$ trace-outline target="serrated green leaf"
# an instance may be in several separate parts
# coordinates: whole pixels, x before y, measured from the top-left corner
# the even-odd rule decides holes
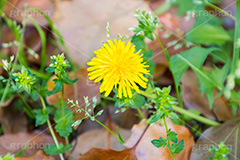
[[[163,147],[165,147],[167,144],[167,139],[166,141],[163,137],[159,137],[161,138],[153,140],[151,142],[154,146],[158,148]]]
[[[179,142],[178,141],[177,134],[175,132],[171,131],[171,130],[170,128],[167,132],[167,138],[171,141],[175,143]]]
[[[207,94],[209,103],[210,109],[212,108],[213,100],[214,100],[214,96],[213,94],[214,88],[219,87],[217,88],[221,91],[223,90],[220,88],[224,88],[224,82],[227,76],[229,69],[229,65],[226,64],[222,69],[220,69],[215,67],[215,70],[214,70],[210,72],[202,71],[203,74],[197,73],[199,72],[195,72],[199,79],[200,88],[202,92]]]
[[[69,150],[72,146],[71,144],[66,145],[64,146],[61,142],[59,145],[59,149],[55,144],[50,145],[46,145],[44,148],[45,153],[52,156],[52,155],[56,155],[62,153],[62,154]]]
[[[159,110],[156,111],[155,115],[152,115],[150,118],[149,124],[151,124],[157,122],[159,119],[160,121],[160,119],[163,115],[163,111],[159,109]]]
[[[231,36],[229,35],[227,31],[226,31],[222,28],[220,26],[216,26],[208,24],[203,24],[205,25],[200,25],[194,28],[188,32],[186,37],[187,39],[188,40],[197,43],[205,45],[222,45],[227,42],[232,40]]]
[[[56,111],[55,115],[54,120],[56,123],[55,128],[57,132],[58,132],[60,136],[65,137],[69,136],[72,131],[72,124],[74,123],[73,118],[73,114],[71,110],[65,106],[64,109],[64,116],[61,108]]]
[[[37,90],[33,90],[30,95],[33,100],[36,101],[37,101],[38,95],[38,94]]]
[[[173,71],[172,71],[174,75],[176,84],[179,86],[181,78],[183,74],[188,68],[193,66],[199,69],[200,68],[201,68],[209,53],[215,50],[217,50],[217,48],[208,48],[208,49],[200,47],[195,47],[186,51],[171,57],[171,61],[173,69]]]
[[[50,108],[45,108],[47,109],[40,109],[32,111],[36,114],[36,119],[35,126],[38,126],[43,124],[47,122],[46,121],[49,119],[49,115],[51,111]]]
[[[179,154],[184,148],[184,140],[183,139],[178,143],[172,144],[171,148],[173,153],[175,154]]]
[[[49,96],[50,95],[57,93],[61,90],[63,83],[59,81],[56,80],[58,79],[54,79],[55,83],[54,81],[55,85],[56,86],[52,89],[54,90],[48,91]]]

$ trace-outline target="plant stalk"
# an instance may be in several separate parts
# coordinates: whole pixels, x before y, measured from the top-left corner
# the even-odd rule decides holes
[[[61,99],[62,109],[63,121],[66,121],[65,117],[65,113],[64,108],[65,110],[64,99],[64,85],[62,85],[62,89],[61,93],[62,93]],[[69,139],[70,138],[66,137],[65,138],[66,145],[70,144],[69,143]],[[71,154],[71,150],[69,150],[68,153],[69,159],[72,160]]]
[[[183,104],[179,90],[178,86],[175,82],[175,76],[173,72],[173,68],[171,63],[169,54],[168,52],[163,45],[161,41],[155,32],[154,33],[154,34],[157,39],[159,43],[162,48],[163,52],[164,51],[167,61],[168,61],[170,70],[171,70],[174,81],[175,88],[177,96],[177,97],[179,104],[180,107],[183,108]],[[185,121],[183,119],[182,124],[185,125]]]
[[[229,17],[233,20],[236,21],[236,17],[235,17],[224,10],[211,3],[207,0],[203,1],[205,2],[205,4],[214,9],[215,9]]]
[[[55,143],[57,148],[59,149],[59,145],[58,141],[54,132],[51,124],[48,118],[47,120],[47,124],[53,139]],[[40,97],[43,109],[46,110],[46,105],[44,100],[42,96],[40,94]],[[64,160],[63,154],[60,153],[59,155],[61,160]]]
[[[217,122],[206,118],[192,113],[193,112],[189,112],[189,111],[184,109],[177,106],[172,106],[173,110],[184,115],[186,115],[193,119],[194,119],[205,124],[213,126],[217,126],[221,124]],[[140,94],[151,99],[157,98],[156,97],[156,95],[151,94],[147,93],[144,91],[140,90]]]
[[[240,26],[240,1],[238,0],[237,0],[236,13],[237,11],[236,16],[237,20],[235,24],[235,28],[234,43],[233,58],[232,64],[232,68],[231,73],[234,74],[237,67],[237,64],[239,60],[240,47],[238,43],[240,40],[240,28],[239,30]]]
[[[168,146],[172,159],[173,160],[175,160],[174,155],[172,152],[170,141],[169,137],[168,139],[167,137],[168,142]],[[164,126],[165,124],[166,134],[168,130],[168,129],[165,116],[163,116]]]
[[[105,125],[95,118],[93,119],[103,127],[109,131],[115,138],[119,140],[119,142],[123,145],[126,143],[123,141],[114,133]]]

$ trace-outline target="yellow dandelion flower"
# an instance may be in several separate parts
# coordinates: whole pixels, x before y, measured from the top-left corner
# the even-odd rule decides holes
[[[100,87],[100,93],[105,92],[106,97],[109,95],[113,88],[118,88],[118,95],[120,99],[122,96],[132,98],[132,93],[131,89],[133,89],[139,93],[140,91],[138,85],[146,89],[146,82],[149,80],[143,74],[149,74],[149,70],[145,69],[149,66],[143,61],[142,54],[140,55],[141,50],[135,53],[135,46],[131,46],[130,40],[125,46],[125,42],[120,40],[115,39],[113,43],[110,39],[103,47],[102,47],[94,52],[97,55],[91,61],[87,63],[89,67],[88,69],[89,73],[88,73],[90,81],[95,79],[94,83],[95,82],[103,81]]]

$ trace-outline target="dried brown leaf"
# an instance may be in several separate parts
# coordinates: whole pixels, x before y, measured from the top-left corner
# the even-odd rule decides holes
[[[36,151],[42,150],[44,150],[43,149],[45,145],[49,145],[54,143],[51,137],[51,136],[44,134],[40,132],[32,133],[25,133],[21,132],[23,133],[13,134],[8,134],[1,136],[0,137],[0,155],[5,155],[8,153],[16,154],[23,149],[27,142],[29,142],[29,144],[27,148],[23,154],[21,155],[24,157],[28,157],[32,156],[38,152]]]
[[[211,145],[216,145],[222,143],[220,142],[224,142],[227,147],[231,149],[231,153],[228,156],[229,160],[233,160],[239,159],[240,155],[240,154],[239,150],[240,146],[239,140],[240,136],[239,128],[240,130],[240,121],[239,117],[234,119],[230,120],[219,126],[209,128],[204,132],[202,134],[192,149],[192,153],[190,159],[190,160],[194,160],[203,159],[201,160],[209,159],[209,156],[214,156],[209,150],[211,147]]]
[[[161,148],[157,148],[150,142],[154,139],[158,139],[160,137],[166,138],[166,131],[164,126],[161,126],[157,124],[154,124],[149,127],[137,146],[136,147],[135,153],[138,160],[162,160],[171,159],[171,156],[169,151],[167,147]],[[184,139],[184,144],[185,146],[183,151],[179,154],[175,155],[175,159],[178,160],[188,160],[190,155],[191,149],[194,143],[193,137],[192,135],[186,127],[173,124],[169,118],[167,121],[168,128],[171,128],[172,131],[176,132],[179,140]],[[146,120],[142,120],[139,124],[135,125],[132,129],[132,133],[130,138],[126,141],[126,147],[129,148],[133,147],[137,142],[141,136],[147,125]]]
[[[206,96],[202,96],[201,91],[199,88],[199,82],[197,77],[193,71],[186,71],[182,77],[181,82],[183,87],[182,98],[184,102],[185,107],[188,109],[193,109],[197,110],[205,116],[209,118],[210,119],[217,120],[224,121],[228,120],[232,118],[232,109],[229,105],[225,98],[222,96],[219,97],[214,99],[213,108],[213,112],[210,110],[208,100]],[[215,92],[216,96],[217,92]]]
[[[77,139],[77,144],[73,153],[72,154],[73,158],[75,159],[79,159],[79,155],[83,154],[87,156],[89,153],[91,156],[92,152],[96,154],[97,154],[97,152],[105,151],[107,152],[103,154],[110,154],[110,150],[112,149],[116,150],[114,153],[124,149],[124,146],[121,145],[119,141],[104,128],[100,128],[102,129],[96,129],[89,131],[86,132],[80,135]],[[121,136],[124,140],[130,137],[131,132],[128,130],[121,128],[119,128],[119,133],[120,131]],[[117,134],[116,125],[117,124],[111,123],[107,125],[115,134]],[[104,148],[112,148],[108,150],[108,149],[105,150]],[[75,140],[72,144],[74,145],[76,142]],[[83,157],[81,156],[81,160]],[[97,149],[96,148],[99,148],[99,150]],[[94,148],[96,149],[92,149],[92,148]]]
[[[133,16],[136,9],[140,8],[149,10],[148,6],[146,5],[144,1],[115,0],[106,0],[82,1],[76,0],[74,1],[60,1],[57,4],[57,10],[54,15],[54,20],[63,37],[70,52],[74,60],[78,65],[82,65],[92,57],[93,51],[97,49],[102,46],[103,41],[107,40],[106,33],[106,26],[108,21],[110,24],[110,30],[111,38],[116,38],[118,33],[122,35],[131,35],[131,32],[127,29],[137,24],[137,20]]]

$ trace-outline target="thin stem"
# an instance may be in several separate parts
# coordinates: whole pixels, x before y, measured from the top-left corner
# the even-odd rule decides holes
[[[239,31],[240,25],[240,1],[238,0],[237,1],[237,5],[236,12],[237,12],[236,14],[237,20],[235,24],[235,29],[234,44],[233,56],[232,65],[232,71],[231,69],[232,74],[234,74],[237,67],[237,64],[239,59],[240,47],[237,45],[239,45],[238,42],[240,38],[240,29]]]
[[[179,104],[180,107],[183,108],[183,104],[179,90],[178,86],[175,82],[175,76],[173,72],[173,68],[171,63],[169,54],[168,52],[163,45],[161,41],[155,32],[154,33],[154,34],[163,50],[165,54],[165,56],[169,64],[169,67],[172,73],[172,74],[174,81],[175,88],[177,96],[177,97]],[[184,119],[182,122],[183,125],[185,125]]]
[[[20,94],[18,94],[21,99],[25,105],[26,106],[26,110],[25,111],[27,110],[26,114],[27,112],[28,114],[28,116],[33,119],[35,118],[34,113],[33,114],[32,109],[28,104],[25,99],[23,95],[19,93]],[[25,108],[25,107],[24,106],[24,108]]]
[[[208,119],[204,117],[200,116],[188,111],[188,110],[183,109],[177,106],[172,106],[173,110],[177,112],[185,115],[196,120],[205,124],[213,126],[217,126],[221,124],[221,123]]]
[[[168,142],[168,146],[170,153],[172,157],[172,160],[176,159],[174,158],[174,154],[172,152],[170,141],[171,140],[167,137]],[[166,131],[167,134],[168,129],[165,116],[163,116],[164,123]]]
[[[124,142],[114,133],[106,126],[98,120],[95,118],[93,119],[103,127],[109,131],[115,138],[119,140],[119,142],[123,145],[126,143]]]
[[[210,7],[212,7],[212,8],[217,10],[229,17],[235,21],[236,21],[236,17],[235,17],[222,9],[211,3],[207,0],[203,1],[206,2],[204,3]]]
[[[61,99],[62,109],[63,121],[66,121],[65,117],[65,113],[64,108],[65,110],[64,99],[64,85],[62,85],[62,93],[61,91],[62,94]],[[69,139],[70,138],[66,137],[65,138],[66,145],[70,144],[69,143]],[[71,154],[71,150],[69,150],[68,153],[69,159],[72,160]]]
[[[54,132],[51,124],[48,118],[47,120],[47,124],[53,139],[55,143],[57,148],[59,149],[59,144],[57,140],[56,136]],[[40,97],[43,109],[45,110],[46,109],[46,105],[44,100],[42,96],[40,94]],[[60,153],[59,155],[61,160],[64,160],[63,154]]]
[[[189,116],[189,117],[205,124],[213,126],[217,126],[221,124],[217,122],[206,118],[192,113],[193,112],[189,112],[189,111],[184,109],[177,106],[172,106],[173,110],[184,115]],[[156,95],[147,93],[144,91],[140,90],[140,94],[142,94],[142,95],[151,99],[157,98],[156,97]]]
[[[140,119],[144,119],[145,116],[143,114],[140,108],[137,108],[137,110],[139,114],[139,116],[142,118]]]

